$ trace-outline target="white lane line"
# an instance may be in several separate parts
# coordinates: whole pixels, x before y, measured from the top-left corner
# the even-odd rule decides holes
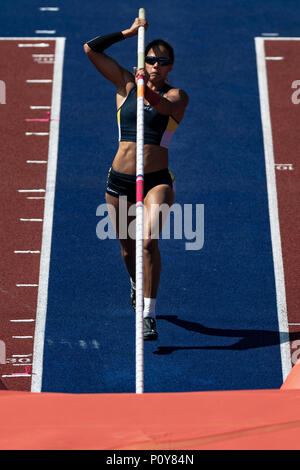
[[[48,162],[44,160],[27,160],[26,163],[31,164],[45,164]]]
[[[43,357],[47,308],[49,274],[52,234],[54,205],[58,152],[59,132],[59,121],[53,120],[50,123],[50,131],[47,172],[46,194],[44,214],[40,270],[38,295],[36,319],[34,338],[33,360],[31,390],[33,392],[41,392],[42,387]],[[52,94],[52,102],[51,107],[54,115],[59,119],[60,115],[62,86],[65,38],[56,38],[55,58],[54,71]]]
[[[31,374],[23,373],[23,374],[21,373],[19,374],[3,375],[2,374],[2,378],[11,378],[26,377],[31,377]]]
[[[49,44],[45,43],[34,43],[36,44],[24,43],[25,44],[20,43],[19,45],[18,43],[18,47],[23,48],[44,48],[49,47]],[[11,39],[10,37],[9,39]]]
[[[39,109],[51,109],[51,106],[30,106],[30,109],[34,110]]]
[[[56,32],[56,30],[36,30],[35,33],[38,34],[55,34]]]
[[[52,83],[52,79],[28,79],[27,78],[26,83]]]
[[[274,57],[265,57],[265,60],[269,60],[278,61],[284,60],[284,57],[278,57],[272,56]]]
[[[286,298],[285,281],[283,264],[278,205],[278,198],[277,193],[273,143],[270,110],[267,74],[265,57],[264,38],[255,38],[256,55],[260,105],[265,157],[269,213],[272,245],[276,291],[277,312],[279,327],[282,370],[283,382],[292,368],[290,345],[286,338],[289,333]]]
[[[32,334],[31,336],[17,335],[19,336],[12,336],[13,339],[31,339],[33,338]]]
[[[16,287],[38,287],[38,284],[16,284]]]
[[[288,323],[289,325],[294,326],[300,326],[300,323]]]
[[[28,136],[34,136],[32,135],[41,136],[47,136],[50,134],[46,132],[26,132],[25,135]]]
[[[262,36],[266,36],[270,37],[274,36],[272,37],[279,36],[279,33],[262,33],[261,32]]]
[[[36,200],[43,200],[46,198],[44,197],[26,197],[26,199],[33,200],[33,199]]]
[[[12,357],[17,357],[21,358],[26,357],[30,357],[33,355],[31,354],[13,354]]]
[[[21,189],[17,191],[21,193],[34,192],[45,192],[45,189]]]
[[[43,222],[43,219],[28,219],[20,218],[19,220],[23,222]]]

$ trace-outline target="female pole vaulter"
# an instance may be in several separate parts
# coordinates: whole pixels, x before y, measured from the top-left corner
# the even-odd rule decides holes
[[[174,53],[172,46],[162,39],[153,40],[145,47],[145,68],[136,70],[132,73],[121,66],[112,58],[103,52],[115,43],[137,35],[139,26],[144,26],[146,30],[149,25],[145,19],[137,18],[129,29],[95,38],[84,44],[85,53],[100,73],[116,86],[117,117],[119,130],[119,146],[108,174],[106,193],[107,207],[114,207],[116,217],[111,217],[121,245],[121,253],[131,281],[131,303],[135,309],[135,239],[129,236],[120,238],[119,215],[121,208],[120,196],[127,196],[127,209],[136,202],[136,124],[137,102],[137,77],[143,75],[145,84],[144,117],[144,201],[145,213],[144,226],[144,340],[156,340],[158,336],[156,325],[156,303],[161,271],[161,260],[157,235],[153,237],[153,226],[161,232],[163,224],[159,209],[162,203],[171,207],[174,201],[174,177],[168,168],[168,147],[172,136],[183,117],[188,103],[188,95],[182,90],[167,85],[167,74],[173,69]],[[128,226],[135,217],[127,217]]]

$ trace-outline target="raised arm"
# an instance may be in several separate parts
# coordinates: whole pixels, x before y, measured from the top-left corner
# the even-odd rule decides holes
[[[134,36],[138,34],[138,28],[141,26],[148,27],[148,24],[145,19],[136,18],[134,22],[130,28],[117,33],[108,34],[104,36],[100,36],[84,44],[84,50],[88,57],[99,72],[119,89],[124,88],[129,81],[134,81],[134,76],[127,70],[122,67],[113,59],[104,53],[104,50],[114,44],[123,40]]]

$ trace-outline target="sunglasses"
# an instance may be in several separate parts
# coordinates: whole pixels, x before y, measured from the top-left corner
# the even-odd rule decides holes
[[[157,61],[160,66],[167,66],[171,64],[172,63],[170,59],[169,58],[161,57],[150,56],[146,56],[145,59],[145,61],[147,64],[154,65]]]

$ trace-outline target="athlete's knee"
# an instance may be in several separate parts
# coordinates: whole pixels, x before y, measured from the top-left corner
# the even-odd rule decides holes
[[[145,255],[149,254],[150,255],[154,253],[158,250],[158,240],[150,237],[144,239],[143,247]]]

